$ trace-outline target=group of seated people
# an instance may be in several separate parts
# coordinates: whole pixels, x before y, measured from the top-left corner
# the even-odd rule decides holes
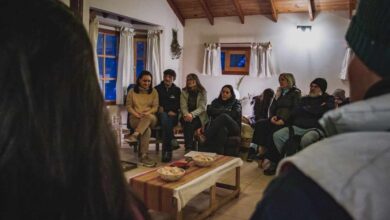
[[[272,89],[267,89],[259,96],[254,97],[254,117],[246,121],[251,124],[254,129],[252,141],[249,147],[247,161],[251,162],[255,159],[258,159],[259,165],[264,171],[264,175],[274,175],[279,161],[285,156],[289,156],[302,149],[323,138],[325,135],[318,121],[328,110],[347,104],[349,101],[345,96],[345,91],[341,89],[336,89],[332,96],[326,93],[327,85],[327,81],[323,78],[316,78],[310,84],[310,91],[308,95],[301,97],[301,91],[297,88],[293,74],[289,73],[282,73],[279,77],[279,86],[275,94]]]
[[[152,87],[152,74],[148,71],[142,71],[138,78],[135,86],[128,93],[126,103],[127,109],[130,114],[129,123],[134,132],[126,138],[128,142],[140,141],[140,162],[150,166],[157,165],[148,155],[148,148],[151,135],[151,129],[160,123],[163,135],[162,162],[168,162],[172,160],[172,152],[175,141],[174,136],[174,128],[179,122],[183,130],[185,151],[197,150],[213,152],[220,154],[237,156],[239,146],[231,146],[227,144],[229,137],[240,137],[241,133],[242,109],[240,101],[236,99],[233,87],[229,85],[223,86],[218,97],[213,100],[210,105],[207,105],[207,94],[197,75],[192,73],[187,75],[185,86],[182,90],[173,83],[176,77],[175,70],[167,69],[164,73],[163,81],[157,87]],[[337,89],[333,95],[326,94],[327,82],[324,78],[316,78],[310,84],[310,91],[307,96],[301,97],[301,90],[296,87],[294,75],[290,73],[282,73],[279,77],[279,86],[275,92],[271,89],[266,89],[261,95],[254,98],[254,111],[255,115],[251,120],[254,132],[248,154],[248,162],[255,158],[259,159],[259,164],[264,170],[265,175],[274,175],[278,163],[283,157],[301,149],[323,138],[324,134],[318,121],[326,111],[345,104],[347,101],[344,90]],[[292,144],[288,141],[294,136],[298,138],[299,143],[294,148],[286,145]],[[195,149],[196,139],[200,148]]]
[[[241,115],[241,104],[236,98],[232,85],[225,85],[221,90],[219,97],[214,100],[211,105],[207,106],[207,94],[205,89],[200,82],[198,76],[192,73],[186,76],[186,85],[182,90],[173,83],[176,77],[176,72],[168,68],[164,73],[163,81],[153,89],[152,84],[152,74],[146,70],[141,72],[134,87],[129,90],[126,101],[126,106],[129,113],[129,123],[134,132],[125,139],[129,142],[139,141],[140,145],[140,162],[151,167],[157,163],[148,156],[148,148],[151,135],[151,130],[159,122],[161,126],[163,135],[162,162],[168,162],[172,160],[172,153],[174,142],[174,128],[179,121],[183,130],[185,150],[187,152],[195,149],[195,145],[194,136],[198,138],[204,150],[214,152],[221,154],[235,154],[234,151],[226,150],[231,153],[225,153],[225,144],[228,136],[240,136]]]

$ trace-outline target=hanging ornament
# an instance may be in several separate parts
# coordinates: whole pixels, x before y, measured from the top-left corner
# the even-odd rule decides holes
[[[172,59],[179,59],[181,55],[182,51],[182,47],[179,44],[177,38],[177,34],[178,30],[176,29],[172,29],[172,41],[170,46],[171,48],[171,55]]]

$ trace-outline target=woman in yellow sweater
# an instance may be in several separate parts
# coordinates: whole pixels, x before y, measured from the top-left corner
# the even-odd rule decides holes
[[[130,90],[127,96],[127,109],[130,114],[130,126],[134,129],[134,133],[129,137],[129,142],[140,140],[140,144],[141,162],[148,166],[155,166],[156,162],[149,158],[147,153],[148,153],[149,142],[151,135],[151,128],[157,124],[157,118],[155,114],[157,112],[159,104],[158,101],[158,93],[152,86],[152,74],[148,71],[142,71],[140,75],[137,80],[136,86]]]

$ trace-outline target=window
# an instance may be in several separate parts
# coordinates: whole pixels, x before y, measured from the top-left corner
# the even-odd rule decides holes
[[[146,67],[146,50],[147,42],[146,35],[135,35],[134,40],[134,83],[143,69],[144,71]]]
[[[99,29],[97,48],[97,52],[99,67],[99,80],[102,87],[102,91],[105,101],[110,104],[115,104],[116,100],[116,86],[117,78],[118,56],[119,32],[115,31],[107,30],[103,29]]]
[[[250,52],[250,48],[248,47],[222,47],[221,50],[221,58],[222,74],[231,75],[247,75],[249,74]]]

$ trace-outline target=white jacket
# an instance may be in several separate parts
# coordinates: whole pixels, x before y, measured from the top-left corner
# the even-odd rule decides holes
[[[287,163],[292,163],[302,172],[307,176],[313,180],[334,198],[353,218],[358,220],[385,219],[390,219],[390,113],[390,94],[388,94],[347,105],[339,109],[326,113],[320,121],[326,132],[330,137],[314,144],[294,156],[285,159],[279,164],[278,171]]]

